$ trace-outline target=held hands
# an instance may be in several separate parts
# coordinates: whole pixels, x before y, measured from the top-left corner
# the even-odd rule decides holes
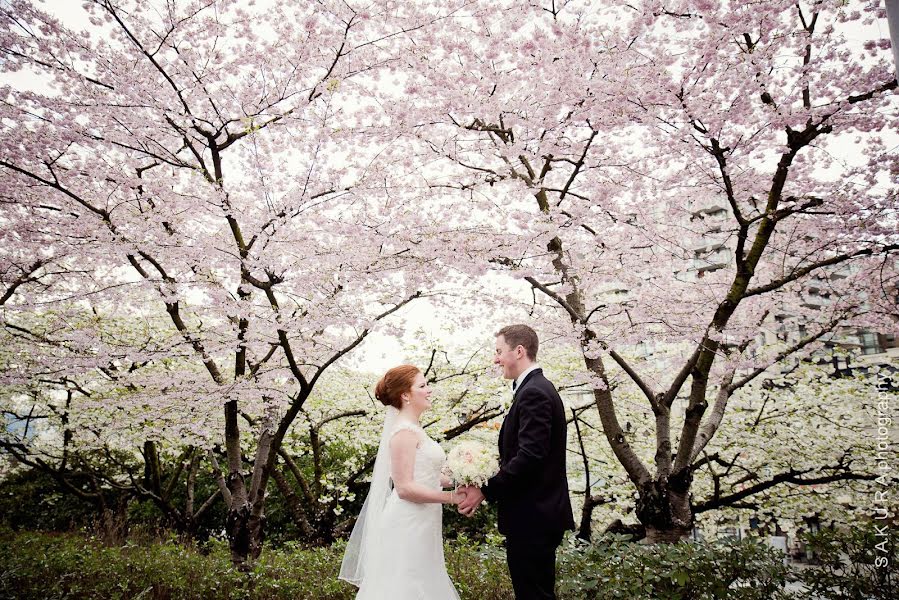
[[[462,500],[457,503],[458,509],[461,514],[468,517],[472,516],[477,508],[485,498],[479,487],[465,486],[459,488],[458,493],[462,493]]]
[[[450,491],[450,503],[457,506],[466,500],[466,492],[461,488]]]
[[[485,498],[479,487],[471,486],[460,486],[451,492],[450,503],[456,505],[459,512],[466,517],[471,517],[477,508]],[[452,486],[453,482],[448,468],[445,466],[441,471],[441,483],[442,487],[447,488]]]

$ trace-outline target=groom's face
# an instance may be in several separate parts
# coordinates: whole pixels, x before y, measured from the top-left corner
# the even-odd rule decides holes
[[[523,348],[519,345],[512,349],[503,336],[496,336],[496,348],[494,360],[494,364],[499,365],[502,369],[504,379],[515,379],[521,371],[520,367],[520,363],[523,352]]]

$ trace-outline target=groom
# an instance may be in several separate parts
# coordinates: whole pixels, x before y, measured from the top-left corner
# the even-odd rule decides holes
[[[538,338],[533,329],[526,325],[510,325],[497,332],[494,363],[501,366],[504,378],[513,380],[514,399],[499,434],[500,470],[481,488],[464,488],[466,496],[458,508],[463,515],[470,516],[484,499],[497,503],[499,531],[506,537],[507,562],[517,600],[534,599],[555,599],[555,554],[565,530],[575,529],[566,474],[566,420],[563,405],[558,392],[536,363]]]

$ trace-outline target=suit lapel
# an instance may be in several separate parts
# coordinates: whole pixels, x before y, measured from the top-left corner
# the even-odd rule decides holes
[[[542,368],[537,368],[530,372],[525,378],[519,386],[517,386],[516,390],[513,397],[513,403],[523,389],[533,380],[536,374],[542,374]]]
[[[508,419],[514,409],[514,403],[521,391],[523,389],[534,379],[535,374],[542,373],[542,369],[538,368],[530,372],[516,389],[513,398],[513,404],[504,418],[499,432],[498,441],[499,451],[501,461],[503,458],[504,436]]]

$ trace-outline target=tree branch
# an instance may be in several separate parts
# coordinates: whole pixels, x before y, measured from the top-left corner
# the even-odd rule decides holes
[[[861,473],[853,473],[843,466],[841,472],[830,475],[815,477],[802,477],[813,470],[792,470],[776,475],[767,481],[759,482],[740,491],[725,496],[713,497],[694,506],[694,514],[710,511],[729,506],[751,496],[765,491],[781,484],[789,484],[803,486],[833,483],[841,481],[874,481],[878,475]]]
[[[871,247],[848,254],[843,254],[796,269],[786,276],[782,278],[763,285],[748,289],[744,294],[743,298],[759,295],[775,290],[793,281],[795,281],[816,270],[824,267],[836,265],[861,256],[871,256],[876,253]],[[882,253],[887,254],[899,250],[899,245],[895,244],[886,245],[877,253]]]

